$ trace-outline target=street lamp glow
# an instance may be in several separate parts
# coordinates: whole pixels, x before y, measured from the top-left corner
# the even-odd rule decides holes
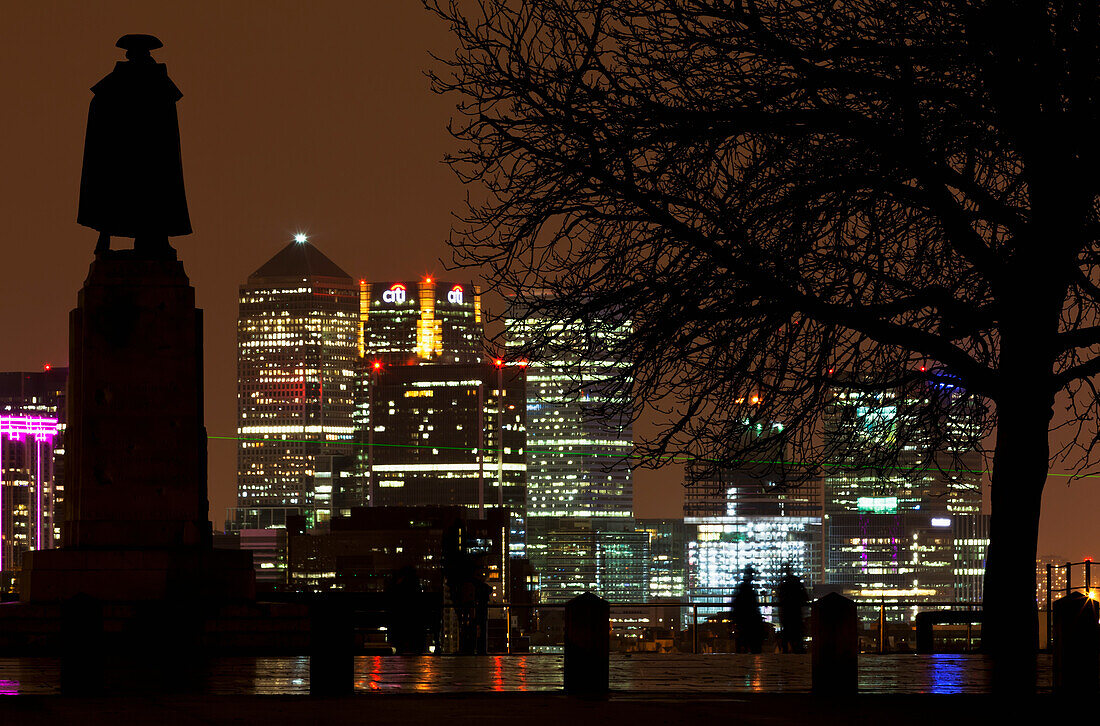
[[[307,242],[309,237],[304,233],[296,233],[294,236],[294,240],[296,243],[303,244]]]

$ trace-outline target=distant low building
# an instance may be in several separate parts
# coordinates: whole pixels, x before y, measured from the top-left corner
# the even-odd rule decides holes
[[[403,568],[414,568],[423,590],[443,593],[449,567],[459,566],[455,558],[472,557],[478,574],[492,587],[496,602],[506,598],[504,568],[507,564],[507,512],[489,511],[485,520],[474,519],[465,507],[390,506],[373,508],[353,508],[348,516],[333,517],[328,532],[292,533],[289,538],[289,581],[292,589],[306,591],[384,592],[389,581]]]
[[[247,550],[253,552],[253,564],[257,585],[262,589],[285,589],[287,581],[286,530],[289,522],[299,521],[304,522],[315,517],[315,510],[311,507],[256,506],[252,507],[231,507],[227,509],[226,518],[227,529],[216,542],[215,547]]]
[[[468,635],[461,634],[475,611],[484,613],[486,627],[476,637],[496,652],[508,649],[508,639],[520,637],[519,627],[530,618],[530,598],[525,585],[531,571],[526,561],[508,557],[509,511],[496,509],[487,511],[485,519],[474,519],[466,507],[393,506],[372,508],[353,508],[348,516],[333,517],[326,532],[288,532],[287,549],[289,557],[289,589],[296,591],[357,593],[393,609],[395,597],[411,598],[437,645],[444,652],[456,652]],[[521,606],[513,610],[514,631],[506,627],[504,604]]]
[[[1050,565],[1050,587],[1053,601],[1066,595],[1067,582],[1065,565],[1069,562],[1068,558],[1058,555],[1047,554],[1036,557],[1036,599],[1039,610],[1046,610],[1048,606],[1047,593],[1047,570]]]
[[[313,478],[313,519],[315,527],[323,529],[328,527],[329,519],[340,514],[336,507],[343,493],[355,490],[355,455],[321,455],[316,457]]]
[[[263,529],[243,529],[238,531],[239,549],[252,552],[257,585],[261,589],[266,588],[281,589],[285,586],[287,578],[287,550],[288,530],[284,527]]]

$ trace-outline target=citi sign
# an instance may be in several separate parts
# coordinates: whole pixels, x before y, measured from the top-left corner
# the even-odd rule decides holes
[[[382,293],[382,300],[387,303],[404,303],[406,299],[406,287],[398,282],[389,289]]]
[[[449,303],[458,304],[463,304],[463,288],[459,285],[455,285],[447,294],[447,299]]]

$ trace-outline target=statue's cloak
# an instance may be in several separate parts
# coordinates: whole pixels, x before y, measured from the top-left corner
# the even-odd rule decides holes
[[[180,236],[192,233],[185,196],[176,103],[183,95],[168,76],[165,65],[148,59],[144,62],[124,61],[116,63],[115,69],[92,88],[94,95],[90,105],[84,152],[77,220],[80,224],[117,237],[157,236]]]

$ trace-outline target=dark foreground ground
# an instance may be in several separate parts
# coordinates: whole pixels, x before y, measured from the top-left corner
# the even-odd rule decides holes
[[[0,724],[16,726],[75,724],[79,726],[126,726],[133,724],[228,726],[290,724],[402,724],[452,726],[503,724],[510,726],[555,726],[685,724],[696,726],[812,724],[860,724],[945,726],[949,724],[1048,723],[1071,716],[1076,723],[1093,721],[1094,714],[1048,695],[1013,704],[984,695],[865,695],[842,701],[797,694],[699,694],[688,696],[640,693],[615,695],[604,701],[581,700],[548,693],[495,693],[489,694],[365,694],[336,699],[323,699],[304,696],[194,696],[73,698],[57,696],[19,696],[0,699]]]

